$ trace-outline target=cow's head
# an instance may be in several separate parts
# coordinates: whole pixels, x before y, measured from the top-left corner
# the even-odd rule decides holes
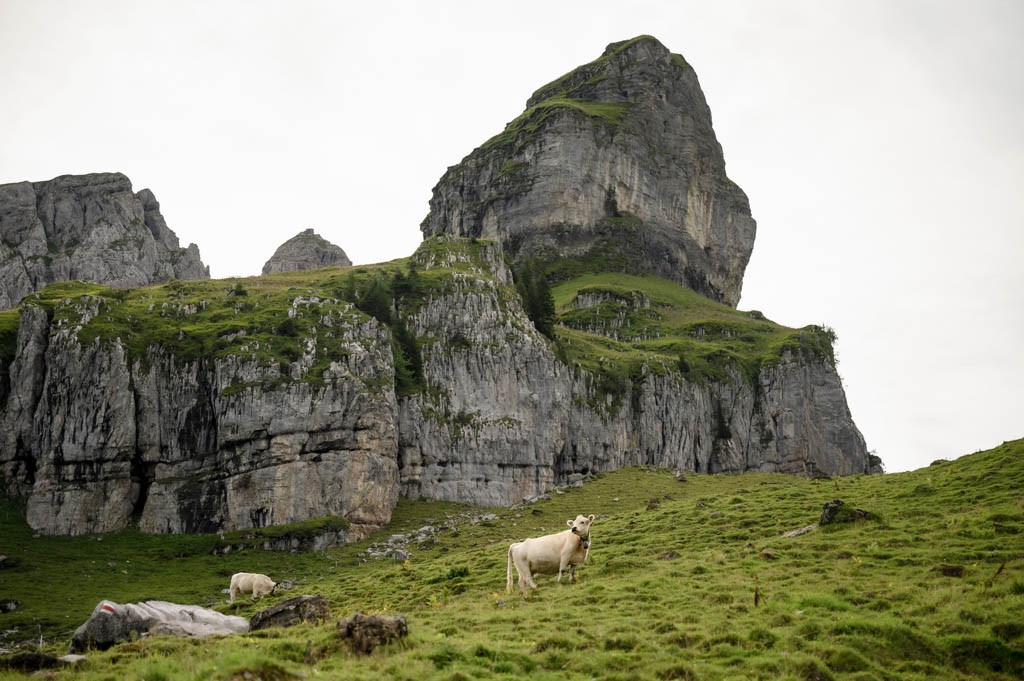
[[[575,520],[568,520],[567,523],[573,533],[584,539],[589,537],[591,524],[596,517],[592,514],[587,516],[578,515]]]

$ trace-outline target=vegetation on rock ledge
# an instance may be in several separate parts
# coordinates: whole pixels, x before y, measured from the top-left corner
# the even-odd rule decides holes
[[[532,262],[517,269],[516,288],[499,284],[483,252],[494,245],[474,239],[438,237],[424,241],[414,256],[377,265],[296,272],[239,279],[180,282],[135,289],[116,289],[74,281],[54,284],[28,298],[27,303],[44,307],[59,325],[78,329],[82,342],[119,340],[131,358],[145,361],[157,347],[183,362],[233,355],[253,359],[265,366],[280,365],[282,380],[290,380],[288,366],[301,362],[301,380],[318,383],[331,362],[347,356],[352,329],[373,318],[390,329],[397,393],[401,396],[423,391],[420,340],[412,332],[408,321],[428,298],[454,290],[461,282],[478,280],[496,288],[502,298],[518,298],[540,332],[551,338],[561,360],[594,374],[600,391],[620,397],[647,372],[679,371],[689,381],[756,380],[760,371],[793,356],[834,365],[832,330],[814,325],[792,330],[769,321],[761,313],[740,311],[717,303],[679,285],[656,277],[592,271],[600,266],[555,271]],[[18,310],[0,312],[0,361],[14,358]]]

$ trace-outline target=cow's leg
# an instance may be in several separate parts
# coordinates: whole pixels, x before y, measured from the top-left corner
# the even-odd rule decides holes
[[[520,588],[521,592],[524,591],[523,582],[532,589],[536,589],[537,586],[533,578],[533,570],[528,558],[522,556],[516,565],[516,566],[520,574]]]
[[[563,573],[568,565],[571,558],[571,553],[567,554],[563,552],[564,553],[560,556],[559,571],[557,580],[560,584]]]

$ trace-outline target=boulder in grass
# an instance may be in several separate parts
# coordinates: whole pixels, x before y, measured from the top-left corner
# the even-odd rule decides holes
[[[406,636],[408,631],[406,618],[401,616],[365,615],[361,613],[357,613],[350,617],[343,619],[338,623],[339,635],[342,639],[347,639],[351,648],[355,652],[368,655],[381,645],[392,642]]]
[[[818,524],[822,526],[830,524],[853,522],[859,520],[876,520],[877,516],[871,512],[846,505],[844,501],[840,499],[833,499],[823,505],[823,509]]]
[[[285,627],[292,626],[302,623],[316,623],[325,621],[330,618],[330,606],[326,598],[319,594],[310,596],[299,596],[286,599],[269,608],[262,611],[253,616],[249,623],[251,631],[272,627]]]
[[[22,652],[6,657],[0,658],[0,669],[4,669],[24,673],[30,673],[65,666],[66,662],[54,656],[37,652]]]
[[[225,615],[219,612],[193,605],[182,605],[161,601],[148,601],[132,604],[119,604],[104,599],[96,607],[88,620],[76,629],[71,639],[70,652],[79,653],[91,649],[106,649],[116,644],[145,634],[204,637],[208,636],[244,633],[249,630],[249,622],[243,617]]]

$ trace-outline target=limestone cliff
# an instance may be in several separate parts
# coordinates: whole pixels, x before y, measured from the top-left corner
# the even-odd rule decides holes
[[[580,363],[557,358],[552,343],[539,334],[525,315],[498,253],[486,250],[481,254],[488,264],[475,276],[465,276],[443,293],[428,300],[415,315],[417,333],[432,340],[423,345],[424,382],[437,388],[400,401],[399,445],[403,495],[413,498],[448,499],[495,505],[509,504],[567,482],[572,477],[634,465],[651,465],[705,473],[769,471],[803,475],[842,475],[881,471],[852,420],[827,339],[819,344],[816,329],[790,330],[774,356],[759,359],[755,371],[745,371],[733,358],[721,357],[722,364],[712,374],[687,376],[674,358],[649,351],[624,375],[615,377],[611,360],[598,359],[605,367],[590,371]],[[560,343],[607,337],[604,333],[565,334]],[[754,315],[748,328],[782,329]],[[423,269],[451,262],[422,259]]]
[[[710,112],[693,69],[680,55],[671,53],[654,38],[644,36],[609,46],[601,57],[539,89],[527,102],[525,113],[446,172],[434,189],[429,213],[420,227],[425,235],[448,234],[496,239],[518,260],[536,257],[561,261],[565,267],[655,274],[678,282],[717,301],[735,306],[740,298],[743,274],[752,250],[756,227],[744,192],[727,177],[722,151],[713,131]]]
[[[426,241],[406,265],[308,273],[300,288],[274,278],[178,283],[123,292],[84,284],[55,285],[24,299],[16,325],[16,346],[0,354],[0,371],[8,376],[0,401],[0,470],[8,495],[27,497],[28,521],[43,533],[75,533],[116,530],[135,522],[146,532],[192,532],[247,528],[339,514],[354,524],[351,538],[386,524],[398,496],[508,505],[580,475],[631,465],[654,465],[703,472],[779,471],[803,475],[867,473],[877,469],[849,415],[827,341],[812,327],[791,330],[708,301],[695,322],[679,322],[660,295],[697,295],[663,281],[635,279],[644,290],[621,296],[637,308],[609,318],[619,335],[633,337],[636,314],[649,322],[648,337],[683,329],[675,344],[689,361],[657,349],[665,336],[630,345],[638,361],[624,366],[574,349],[613,341],[602,328],[575,330],[577,305],[598,305],[602,297],[582,289],[576,303],[560,306],[560,346],[538,333],[526,314],[500,249],[493,243],[437,238]],[[414,368],[411,386],[398,394],[399,365]],[[418,340],[405,352],[394,335],[405,328]],[[375,306],[370,291],[389,290],[387,305]],[[745,336],[764,336],[744,350]],[[723,336],[733,351],[718,349]]]
[[[57,283],[24,297],[17,311],[0,311],[0,482],[8,495],[26,497],[28,521],[41,532],[73,534],[121,529],[133,523],[149,532],[202,532],[249,528],[336,515],[350,521],[349,539],[386,525],[398,496],[506,505],[586,475],[630,465],[652,465],[699,472],[775,471],[800,475],[841,475],[881,471],[851,417],[836,369],[829,328],[783,328],[758,313],[735,310],[756,230],[744,193],[728,179],[703,95],[690,65],[649,36],[611,45],[603,56],[535,92],[524,114],[446,173],[435,188],[422,243],[412,257],[378,265],[225,281],[180,281],[140,288],[144,272],[121,263],[132,251],[113,248],[141,225],[168,251],[177,246],[147,191],[134,196],[124,176],[92,176],[2,187],[0,281],[30,290],[57,268],[69,277],[134,287],[128,290],[80,282]],[[310,229],[281,248],[265,272],[327,265]],[[110,258],[78,257],[112,248]]]
[[[178,279],[201,279],[209,277],[208,268],[201,262],[198,249],[193,243],[182,249],[175,234],[167,226],[155,197],[148,188],[133,194],[130,179],[119,173],[101,173],[78,176],[66,175],[44,182],[22,182],[0,186],[0,309],[13,308],[24,295],[55,281],[83,280],[119,287],[132,287]]]
[[[339,515],[352,522],[350,537],[357,538],[387,522],[398,493],[396,412],[389,333],[375,321],[334,299],[275,291],[273,310],[260,321],[254,311],[269,299],[243,287],[211,283],[198,290],[179,282],[164,288],[138,289],[126,296],[100,287],[69,286],[52,296],[31,295],[22,305],[15,354],[0,365],[12,379],[0,416],[0,471],[9,495],[27,497],[28,523],[45,533],[72,534],[118,530],[132,522],[149,532],[205,532],[278,524]],[[127,320],[149,318],[135,334]],[[241,324],[233,317],[250,314]]]
[[[307,229],[287,241],[279,247],[263,267],[262,274],[268,274],[313,269],[324,267],[348,267],[353,264],[342,248],[329,242],[311,229]]]

